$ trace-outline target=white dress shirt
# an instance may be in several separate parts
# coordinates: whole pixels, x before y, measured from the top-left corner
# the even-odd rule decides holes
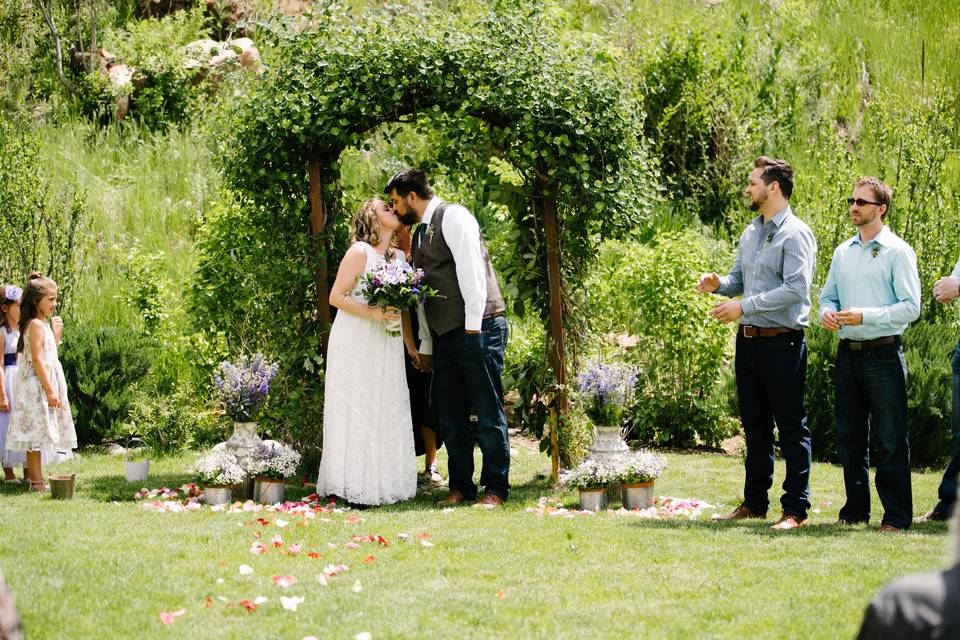
[[[486,281],[486,268],[482,257],[480,229],[477,220],[467,208],[459,204],[451,203],[445,208],[442,224],[443,237],[451,251],[456,265],[457,277],[461,295],[464,300],[465,323],[463,328],[468,331],[480,331],[487,298]],[[419,330],[421,342],[419,352],[425,355],[432,355],[432,340],[423,305],[418,305]],[[435,195],[427,205],[420,223],[429,226],[435,210],[443,201]]]

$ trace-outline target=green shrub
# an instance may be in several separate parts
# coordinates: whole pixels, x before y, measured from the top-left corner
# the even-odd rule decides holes
[[[123,439],[134,436],[142,438],[151,450],[161,455],[167,455],[191,448],[199,449],[209,447],[228,438],[231,430],[230,422],[223,417],[221,411],[215,410],[209,400],[197,395],[190,384],[184,383],[177,386],[173,392],[168,394],[160,393],[149,384],[135,394],[127,421],[118,428],[115,437]]]
[[[907,390],[908,400],[908,422],[912,464],[915,468],[926,467],[939,467],[950,453],[952,386],[951,358],[959,333],[956,325],[918,324],[908,328],[903,337],[908,370]],[[806,401],[809,424],[812,433],[814,458],[838,463],[838,457],[834,409],[834,365],[838,340],[835,334],[815,325],[807,331],[807,343],[809,352],[806,388]],[[871,446],[871,459],[876,462],[875,446]]]
[[[659,235],[650,246],[628,243],[607,242],[601,249],[599,264],[586,287],[593,331],[600,334],[625,331],[637,337],[639,343],[625,357],[642,368],[637,401],[629,413],[633,437],[643,441],[670,444],[674,446],[715,445],[732,431],[733,423],[725,411],[725,402],[718,392],[721,369],[728,358],[730,328],[718,324],[709,317],[713,299],[695,292],[696,280],[707,266],[707,251],[703,242],[694,232]]]
[[[115,327],[100,327],[79,323],[65,327],[63,344],[60,349],[60,357],[66,377],[70,402],[80,445],[98,444],[109,438],[120,429],[122,422],[126,420],[135,396],[136,386],[149,374],[156,342],[127,328]]]

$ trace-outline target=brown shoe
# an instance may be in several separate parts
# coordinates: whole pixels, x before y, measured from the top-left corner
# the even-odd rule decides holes
[[[749,509],[745,504],[741,504],[730,513],[725,515],[715,514],[712,515],[712,520],[716,522],[727,521],[731,521],[743,519],[762,519],[766,517],[766,514],[758,514]]]
[[[436,503],[440,506],[452,506],[461,504],[467,501],[466,496],[461,492],[457,490],[450,490],[446,497]]]
[[[882,533],[903,533],[903,529],[901,529],[890,524],[885,523],[880,526],[878,531]]]
[[[786,530],[790,530],[805,526],[808,524],[808,520],[799,516],[792,514],[783,514],[781,518],[770,528],[781,531]]]
[[[914,523],[918,523],[939,522],[949,520],[949,515],[934,508],[925,514],[914,519]]]
[[[495,494],[487,492],[472,506],[490,509],[500,506],[504,501],[504,499]]]

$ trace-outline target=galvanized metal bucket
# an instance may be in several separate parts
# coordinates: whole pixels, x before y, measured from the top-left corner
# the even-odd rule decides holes
[[[629,510],[638,509],[645,509],[654,505],[654,482],[627,484],[622,485],[622,499],[624,508]]]
[[[210,485],[204,487],[202,493],[203,501],[207,504],[213,506],[215,505],[228,504],[232,501],[232,487],[229,485]]]
[[[605,488],[589,489],[580,488],[579,491],[581,509],[595,512],[604,509],[606,505],[607,490]]]
[[[76,473],[70,473],[72,474],[54,475],[49,476],[51,497],[57,499],[73,499],[76,477]]]
[[[128,439],[124,452],[124,471],[127,483],[142,482],[147,480],[150,463],[150,459],[143,461],[131,461],[130,454],[134,444],[139,443],[141,448],[145,447],[145,442],[140,438],[135,438]]]
[[[271,478],[255,478],[254,481],[253,497],[254,501],[266,504],[270,504],[281,503],[285,501],[285,481]]]

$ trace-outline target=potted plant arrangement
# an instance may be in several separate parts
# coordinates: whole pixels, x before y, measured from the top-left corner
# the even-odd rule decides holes
[[[276,442],[264,442],[255,450],[248,463],[247,468],[248,473],[254,478],[253,499],[258,502],[273,504],[285,501],[285,479],[295,475],[301,458],[300,454],[290,447]]]
[[[143,440],[139,438],[131,438],[124,449],[124,471],[127,483],[138,482],[142,482],[147,480],[150,463],[150,457],[149,450]]]
[[[617,479],[619,471],[615,459],[604,459],[588,458],[576,467],[563,473],[560,479],[561,483],[570,486],[576,486],[579,491],[581,510],[598,511],[606,507],[607,501],[607,487],[610,482]]]
[[[246,474],[235,455],[223,450],[212,450],[199,458],[195,465],[194,470],[198,484],[203,486],[202,494],[204,502],[211,505],[226,504],[231,502],[233,486],[243,482]]]
[[[640,374],[638,367],[621,363],[606,363],[595,361],[587,365],[577,377],[578,398],[587,416],[593,421],[596,430],[594,445],[591,450],[597,453],[615,454],[628,450],[622,438],[621,431],[624,415],[634,400],[636,383]]]
[[[618,469],[618,474],[617,478],[621,486],[623,507],[627,509],[645,509],[654,505],[654,481],[661,476],[667,465],[667,460],[663,455],[644,450],[639,450],[618,456],[616,465]]]
[[[268,395],[271,383],[279,368],[278,362],[268,362],[262,352],[250,356],[242,354],[236,362],[222,361],[213,375],[214,388],[223,405],[225,413],[233,422],[234,430],[229,439],[223,443],[226,451],[237,457],[241,466],[245,467],[254,451],[263,443],[257,432],[257,424],[255,420]],[[245,499],[251,497],[252,481],[248,478],[243,478],[239,484],[237,497]]]

